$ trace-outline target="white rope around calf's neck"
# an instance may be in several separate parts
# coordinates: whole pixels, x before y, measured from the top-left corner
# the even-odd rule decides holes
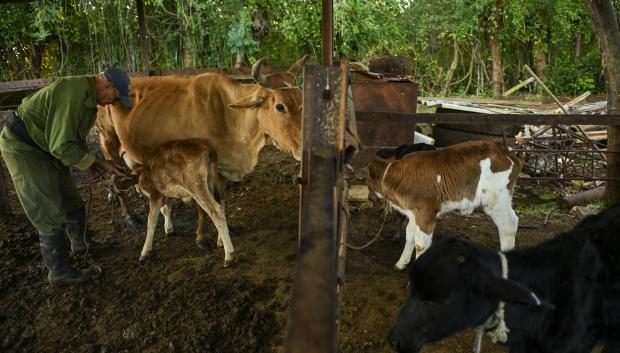
[[[486,332],[491,339],[493,343],[499,342],[503,343],[507,342],[509,329],[507,327],[505,320],[505,302],[500,301],[497,309],[494,314],[487,319],[484,324],[477,327],[473,351],[476,353],[480,353],[481,347],[482,336],[486,329],[492,329]],[[498,254],[500,258],[502,279],[508,279],[508,262],[504,253],[500,251]]]
[[[389,162],[387,166],[384,171],[383,175],[381,179],[381,192],[384,196],[385,195],[384,186],[384,180],[386,176],[388,171],[392,165],[393,162]]]

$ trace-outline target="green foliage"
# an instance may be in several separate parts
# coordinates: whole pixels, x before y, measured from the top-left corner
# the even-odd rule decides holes
[[[587,91],[601,91],[605,89],[603,81],[599,79],[600,67],[600,56],[597,49],[580,58],[575,62],[569,59],[563,60],[556,65],[550,66],[547,72],[547,84],[551,91],[560,95],[573,96],[581,94]]]
[[[546,202],[548,203],[536,204],[526,203],[516,205],[515,211],[518,215],[522,216],[539,217],[543,217],[551,213],[567,213],[564,211],[560,210],[556,202]]]
[[[545,57],[547,82],[554,92],[563,95],[579,94],[586,90],[603,91],[598,43],[585,4],[579,0],[334,0],[334,50],[337,56],[365,62],[376,55],[403,55],[412,58],[411,71],[419,83],[421,95],[432,95],[445,90],[453,94],[489,94],[491,85],[490,78],[491,59],[488,42],[490,34],[498,39],[502,48],[503,74],[506,87],[523,79],[522,66],[528,63],[532,68],[540,57]],[[244,53],[250,63],[266,55],[269,65],[288,65],[303,54],[310,53],[313,61],[321,61],[321,2],[314,0],[145,0],[146,23],[149,36],[150,66],[155,70],[208,67],[229,67],[234,65],[237,53]],[[106,65],[116,65],[132,71],[142,70],[140,39],[135,0],[40,0],[30,2],[0,3],[0,31],[0,81],[98,72]],[[452,77],[447,73],[455,55],[458,60]],[[575,44],[579,37],[582,55],[576,55]]]

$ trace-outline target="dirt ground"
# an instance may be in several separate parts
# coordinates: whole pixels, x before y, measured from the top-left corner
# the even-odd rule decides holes
[[[263,150],[257,169],[240,183],[231,186],[227,198],[228,223],[239,231],[232,237],[236,257],[233,267],[223,268],[223,249],[201,251],[194,245],[195,209],[180,202],[173,203],[174,236],[165,237],[161,217],[154,244],[155,256],[142,265],[138,261],[145,234],[145,226],[130,229],[118,215],[112,220],[112,206],[106,200],[106,185],[100,183],[93,190],[89,221],[98,238],[115,241],[115,248],[77,260],[79,264],[95,263],[104,270],[98,281],[72,287],[54,287],[46,283],[46,271],[39,253],[36,234],[24,215],[8,181],[13,216],[0,219],[0,352],[212,352],[219,353],[260,352],[282,352],[291,293],[291,282],[297,254],[299,187],[287,183],[288,177],[297,173],[299,164],[290,157],[270,147]],[[382,232],[384,238],[362,251],[349,250],[339,338],[340,353],[389,352],[386,337],[404,297],[408,274],[391,269],[402,251],[403,240],[391,240],[396,228],[395,217],[389,216]],[[499,245],[497,233],[490,219],[480,212],[470,216],[448,215],[439,221],[437,233],[455,235],[498,249]],[[578,220],[567,214],[555,212],[544,225],[545,214],[534,216],[520,215],[521,227],[517,235],[517,247],[536,244],[574,225]],[[350,243],[363,244],[373,237],[382,224],[383,214],[379,204],[370,209],[353,212],[348,225]],[[470,352],[473,342],[473,330],[425,347],[423,352],[450,353]],[[131,204],[144,218],[147,212],[145,199],[132,194]],[[485,338],[482,347],[487,353],[506,352]],[[517,206],[531,202],[529,198],[519,197],[514,200]],[[216,234],[212,226],[214,246]]]

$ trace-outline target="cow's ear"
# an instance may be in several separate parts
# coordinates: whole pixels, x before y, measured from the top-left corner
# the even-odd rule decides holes
[[[255,108],[260,106],[266,99],[266,97],[262,96],[251,95],[246,97],[245,97],[238,100],[230,104],[229,103],[229,107],[234,109],[245,108]]]
[[[531,289],[520,283],[509,279],[491,278],[486,278],[480,286],[483,293],[488,298],[494,300],[499,300],[510,303],[517,303],[538,306],[543,306],[547,308],[553,308],[553,305],[538,298],[538,297]]]

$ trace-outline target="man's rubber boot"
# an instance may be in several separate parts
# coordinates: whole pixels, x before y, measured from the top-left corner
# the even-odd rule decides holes
[[[66,240],[66,236],[62,230],[55,234],[49,235],[39,235],[40,245],[40,249],[43,259],[48,270],[48,281],[54,285],[70,285],[84,282],[92,278],[96,277],[96,274],[89,271],[84,271],[75,269],[69,265],[69,260],[68,245]]]
[[[71,212],[67,212],[65,216],[65,224],[67,236],[69,237],[71,244],[71,254],[83,253],[87,251],[91,252],[95,252],[109,248],[112,245],[108,242],[99,242],[93,239],[91,235],[91,230],[87,229],[85,208],[83,207]]]

